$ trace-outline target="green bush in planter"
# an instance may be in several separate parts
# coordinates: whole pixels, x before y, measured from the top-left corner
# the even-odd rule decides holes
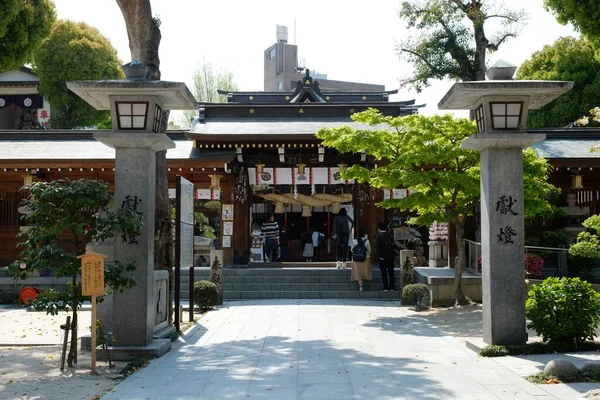
[[[207,280],[202,280],[194,283],[194,303],[199,307],[202,312],[206,311],[216,303],[218,296],[218,290],[215,284]]]
[[[593,340],[596,334],[595,330],[600,324],[600,294],[593,289],[590,284],[577,278],[553,278],[548,278],[541,284],[533,286],[529,292],[526,304],[526,315],[530,322],[527,327],[534,330],[542,337],[544,342],[549,342],[556,345],[570,347],[579,345],[588,340]]]
[[[425,284],[410,284],[403,287],[402,294],[402,300],[403,304],[408,304],[413,305],[420,308],[425,308],[429,307],[430,299],[429,291],[429,287]]]

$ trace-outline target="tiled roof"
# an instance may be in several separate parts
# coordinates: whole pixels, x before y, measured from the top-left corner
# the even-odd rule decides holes
[[[590,148],[599,144],[600,144],[600,140],[592,139],[547,139],[532,146],[531,147],[536,150],[538,155],[548,159],[583,158],[596,158],[600,159],[600,152],[591,153]]]

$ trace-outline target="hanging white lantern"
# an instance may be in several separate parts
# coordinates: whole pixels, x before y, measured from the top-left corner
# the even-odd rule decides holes
[[[280,202],[276,202],[276,204],[275,208],[274,213],[278,214],[282,214],[285,213],[285,206]]]
[[[307,205],[302,205],[302,217],[311,217],[312,215],[311,211],[311,207]]]

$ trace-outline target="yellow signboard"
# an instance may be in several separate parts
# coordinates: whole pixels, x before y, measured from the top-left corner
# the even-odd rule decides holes
[[[82,266],[81,274],[82,280],[82,296],[101,296],[105,294],[104,287],[104,268],[105,256],[101,254],[89,252],[77,258],[81,258]]]

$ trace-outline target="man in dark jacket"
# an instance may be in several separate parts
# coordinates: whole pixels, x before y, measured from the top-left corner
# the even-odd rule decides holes
[[[334,218],[333,225],[333,231],[336,236],[335,240],[336,256],[336,268],[347,269],[346,264],[348,252],[347,248],[349,241],[349,237],[351,229],[353,226],[353,220],[348,216],[345,208],[341,208],[338,215]]]
[[[395,291],[395,286],[394,261],[396,256],[396,252],[399,248],[396,244],[394,238],[387,230],[385,223],[381,222],[378,225],[378,233],[376,234],[376,238],[379,254],[379,263],[383,284],[383,291]]]

